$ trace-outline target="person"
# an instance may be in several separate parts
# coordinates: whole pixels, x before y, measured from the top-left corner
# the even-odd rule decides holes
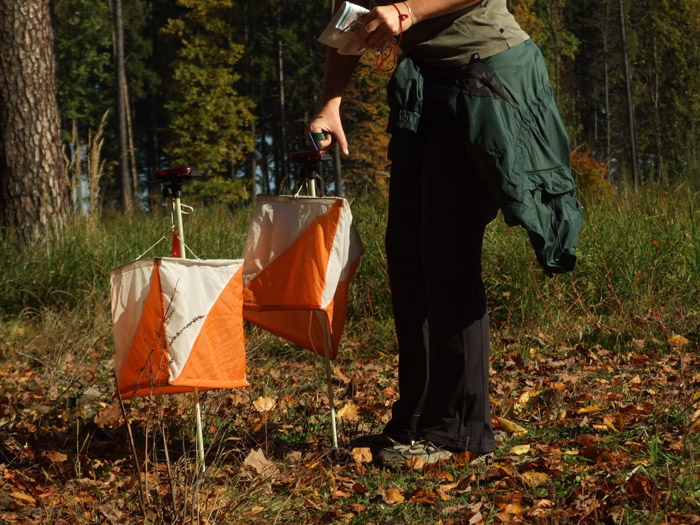
[[[398,373],[399,395],[383,433],[377,457],[389,466],[417,456],[429,464],[467,450],[478,456],[495,451],[489,396],[489,321],[481,258],[485,228],[500,208],[507,223],[525,226],[538,260],[547,274],[572,271],[576,259],[575,252],[583,214],[575,196],[576,188],[571,175],[569,141],[555,101],[541,52],[507,9],[506,0],[409,0],[375,7],[364,17],[357,36],[369,48],[381,49],[400,44],[399,59],[387,87],[390,115],[387,130],[392,134],[387,152],[391,165],[387,226],[385,240],[399,355]],[[328,50],[319,111],[306,128],[320,139],[319,146],[326,149],[336,140],[343,154],[350,154],[341,119],[341,96],[359,58]]]

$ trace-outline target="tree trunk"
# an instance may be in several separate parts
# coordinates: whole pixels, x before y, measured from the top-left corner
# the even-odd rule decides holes
[[[624,0],[619,0],[620,20],[621,38],[624,68],[626,89],[628,117],[629,142],[630,150],[630,161],[631,173],[635,189],[637,189],[641,179],[640,174],[639,165],[635,116],[631,67],[628,54],[626,30],[626,17],[624,5]]]
[[[255,148],[247,154],[247,169],[251,192],[251,203],[252,207],[255,207],[257,198],[257,155]],[[255,138],[256,128],[254,120],[251,124],[253,137]]]
[[[548,7],[548,19],[552,40],[554,59],[554,69],[555,76],[554,87],[555,99],[558,105],[559,104],[560,82],[560,61],[559,38],[559,19],[560,15],[559,8],[559,2],[550,1]]]
[[[605,115],[606,137],[606,150],[605,158],[610,159],[612,152],[612,125],[611,116],[610,93],[609,64],[608,65],[609,55],[609,48],[608,44],[607,27],[604,39],[603,59],[604,61],[604,85]]]
[[[128,150],[128,161],[131,179],[131,188],[135,199],[139,192],[138,167],[136,157],[136,150],[133,135],[133,127],[131,115],[131,106],[127,80],[125,74],[122,79],[123,86],[125,114]]]
[[[115,0],[114,7],[114,17],[115,21],[114,34],[114,55],[116,64],[117,102],[119,148],[120,154],[120,185],[122,193],[122,209],[127,212],[131,211],[133,202],[132,182],[129,171],[129,166],[127,121],[126,79],[124,49],[124,38],[122,11],[122,0]]]
[[[604,89],[605,132],[606,137],[605,150],[605,158],[607,162],[612,157],[612,125],[611,116],[610,93],[610,79],[609,66],[610,46],[609,42],[610,34],[610,3],[605,1],[605,12],[604,21],[601,28],[602,38]]]
[[[664,154],[662,144],[662,132],[661,127],[660,104],[661,93],[660,92],[660,73],[661,67],[657,44],[656,33],[653,36],[653,57],[652,72],[653,82],[651,86],[652,92],[652,97],[654,121],[654,129],[656,152],[654,162],[657,181],[661,182],[663,178],[664,164]]]
[[[18,243],[29,243],[38,239],[46,229],[60,235],[66,227],[71,211],[70,186],[63,157],[56,94],[53,36],[50,17],[49,0],[0,0],[0,224],[9,228]]]
[[[260,142],[261,154],[262,189],[264,193],[271,194],[271,183],[269,167],[269,156],[267,139],[267,135],[264,128],[261,131],[261,138]],[[279,188],[277,188],[277,192],[279,193]]]
[[[284,81],[284,67],[283,44],[281,36],[278,36],[278,75],[280,114],[280,142],[279,146],[280,152],[279,160],[280,164],[280,180],[288,180],[287,146],[286,123],[285,98]],[[281,8],[278,8],[277,15],[278,33],[281,33],[282,24],[281,21]],[[292,184],[288,181],[292,189]]]
[[[257,197],[257,153],[255,148],[247,153],[247,164],[246,162],[247,176],[250,184],[251,196],[250,202],[253,209],[256,205]],[[245,3],[243,6],[244,26],[244,40],[247,51],[250,46],[250,15],[249,4]],[[245,78],[247,93],[253,94],[253,87],[251,71],[251,54],[248,50],[245,55]],[[251,123],[251,130],[253,138],[253,142],[255,145],[256,133],[256,124],[254,120]]]

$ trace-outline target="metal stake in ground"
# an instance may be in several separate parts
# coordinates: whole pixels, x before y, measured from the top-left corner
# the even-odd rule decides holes
[[[307,196],[312,197],[317,196],[315,179],[318,169],[323,161],[330,160],[332,157],[324,150],[316,150],[314,151],[297,153],[291,154],[290,161],[300,166],[300,171],[301,187],[306,189]],[[330,355],[331,347],[330,333],[326,335],[324,342],[325,367],[327,387],[327,393],[329,401],[332,433],[332,441],[334,449],[338,451],[338,445],[336,415],[332,383],[332,372]],[[321,313],[317,311],[317,315],[320,317]]]
[[[174,199],[175,214],[180,257],[186,259],[186,248],[182,217],[182,206],[181,202],[182,192],[182,185],[184,181],[202,176],[195,168],[189,166],[157,171],[154,175],[154,181],[164,183],[163,192],[164,197]],[[201,409],[198,388],[194,386],[193,390],[196,422],[197,463],[203,474],[205,471],[205,462],[203,440]]]

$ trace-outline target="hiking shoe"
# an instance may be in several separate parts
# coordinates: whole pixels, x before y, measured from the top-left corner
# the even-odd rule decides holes
[[[453,456],[452,452],[440,448],[427,441],[414,441],[408,444],[395,443],[390,446],[383,448],[379,453],[378,458],[380,462],[387,466],[394,467],[402,464],[406,461],[415,458],[420,458],[424,465],[431,464],[441,460],[449,459]]]

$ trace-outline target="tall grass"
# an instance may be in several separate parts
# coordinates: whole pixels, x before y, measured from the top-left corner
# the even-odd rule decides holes
[[[697,331],[699,318],[696,306],[700,297],[700,243],[697,238],[700,211],[697,207],[698,194],[682,187],[674,190],[665,190],[655,186],[648,186],[638,193],[625,193],[591,204],[585,211],[584,225],[577,252],[577,266],[574,273],[547,278],[537,268],[523,232],[507,228],[499,219],[489,226],[485,248],[484,271],[491,302],[492,316],[497,326],[506,331],[530,334],[542,338],[542,334],[570,340],[584,340],[615,345],[633,338],[651,337],[664,340],[676,333]]]
[[[494,327],[506,336],[516,334],[555,340],[578,340],[604,337],[612,341],[643,337],[663,339],[675,333],[697,332],[699,320],[697,307],[700,297],[700,211],[697,193],[684,187],[669,190],[650,184],[640,192],[620,194],[588,205],[578,248],[578,261],[575,273],[547,278],[539,269],[523,229],[507,227],[500,217],[487,227],[483,266]],[[7,239],[0,241],[0,316],[7,319],[22,313],[30,315],[46,308],[72,309],[81,307],[88,296],[96,307],[109,308],[109,269],[133,260],[164,236],[148,256],[170,255],[170,213],[164,209],[148,213],[106,215],[100,222],[76,218],[66,237],[58,241],[49,239],[41,246],[21,249]],[[372,339],[381,344],[391,344],[391,305],[384,250],[386,203],[383,196],[375,194],[352,200],[355,223],[366,250],[352,286],[348,314],[348,334],[369,343]],[[205,258],[240,258],[250,215],[247,210],[236,211],[223,207],[200,208],[185,218],[186,242],[197,256]]]

